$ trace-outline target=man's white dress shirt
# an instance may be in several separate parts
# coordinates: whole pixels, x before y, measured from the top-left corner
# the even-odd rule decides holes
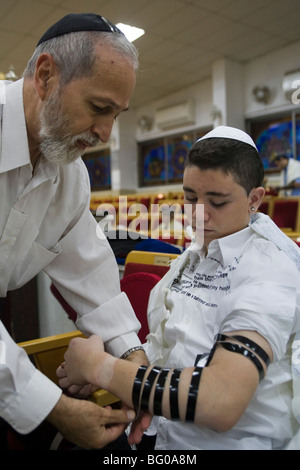
[[[140,325],[125,294],[120,291],[118,268],[112,251],[104,236],[101,240],[96,234],[96,223],[89,210],[90,196],[90,183],[86,167],[81,159],[62,167],[41,159],[33,170],[30,160],[22,96],[23,80],[7,85],[5,92],[1,88],[0,121],[0,273],[0,297],[5,297],[8,291],[21,287],[42,270],[48,274],[62,295],[78,314],[76,325],[84,334],[98,334],[103,338],[107,351],[118,357],[131,348],[140,345],[137,335]],[[49,413],[59,398],[61,391],[33,367],[25,354],[12,340],[0,321],[0,416],[10,423],[19,432],[26,433],[35,428]],[[31,312],[24,312],[29,321]]]
[[[250,226],[239,232],[210,243],[207,254],[195,244],[171,264],[170,270],[152,291],[148,311],[150,333],[145,348],[151,363],[172,368],[183,368],[195,365],[197,356],[209,353],[213,346],[217,334],[240,330],[255,330],[268,340],[275,357],[243,416],[232,430],[221,433],[205,427],[158,418],[156,449],[167,449],[265,449],[280,448],[290,440],[299,426],[292,413],[291,358],[289,347],[293,332],[300,329],[300,274],[294,262],[272,242],[267,240],[254,231]],[[262,216],[262,225],[269,225],[267,216]]]
[[[300,161],[293,158],[289,158],[288,160],[288,164],[286,168],[286,169],[281,172],[282,184],[284,186],[294,181],[298,183],[300,182]],[[300,188],[293,188],[295,189],[285,191],[286,195],[290,195],[295,196],[300,195]]]

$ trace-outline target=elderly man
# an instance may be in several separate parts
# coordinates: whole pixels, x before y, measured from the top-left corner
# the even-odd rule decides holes
[[[78,312],[77,327],[87,335],[98,333],[104,338],[106,349],[112,354],[142,363],[148,362],[136,334],[140,326],[126,296],[120,290],[118,273],[113,254],[106,240],[96,237],[96,224],[89,210],[90,190],[88,173],[80,157],[86,148],[108,141],[114,121],[120,113],[126,111],[135,86],[136,71],[138,64],[137,51],[117,28],[101,16],[90,14],[70,14],[59,21],[42,36],[21,80],[1,87],[0,128],[1,147],[0,160],[0,296],[5,297],[8,291],[21,287],[43,269],[66,300]],[[28,434],[47,418],[69,440],[81,446],[99,448],[118,437],[132,417],[132,411],[103,409],[87,401],[82,401],[62,395],[60,389],[34,368],[25,353],[14,342],[0,322],[0,416],[20,433]]]

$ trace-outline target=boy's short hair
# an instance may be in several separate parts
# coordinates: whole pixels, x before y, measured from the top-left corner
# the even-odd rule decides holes
[[[247,196],[253,188],[261,186],[264,178],[264,169],[262,161],[257,150],[252,145],[236,140],[228,138],[216,138],[212,137],[204,140],[199,140],[193,145],[188,154],[185,164],[185,168],[194,165],[203,170],[211,169],[220,170],[227,174],[232,174],[234,180],[246,190]]]

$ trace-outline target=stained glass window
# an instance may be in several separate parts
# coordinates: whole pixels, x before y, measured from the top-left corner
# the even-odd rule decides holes
[[[140,177],[139,186],[152,186],[182,182],[184,165],[188,152],[196,140],[207,132],[207,130],[197,130],[173,136],[170,136],[145,142],[139,143],[139,173]]]
[[[104,149],[93,152],[88,153],[83,156],[83,160],[88,170],[91,186],[92,191],[102,190],[106,190],[111,189],[111,179],[110,156],[110,149]]]
[[[266,119],[254,121],[250,121],[250,133],[256,144],[263,161],[266,170],[272,170],[275,168],[274,164],[270,163],[270,158],[275,154],[284,154],[289,157],[293,157],[300,160],[300,116],[293,112],[287,115]]]

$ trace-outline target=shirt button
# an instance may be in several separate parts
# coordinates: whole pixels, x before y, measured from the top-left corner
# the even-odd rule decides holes
[[[4,240],[4,244],[7,245],[9,245],[10,241],[11,241],[10,238],[8,238]]]

